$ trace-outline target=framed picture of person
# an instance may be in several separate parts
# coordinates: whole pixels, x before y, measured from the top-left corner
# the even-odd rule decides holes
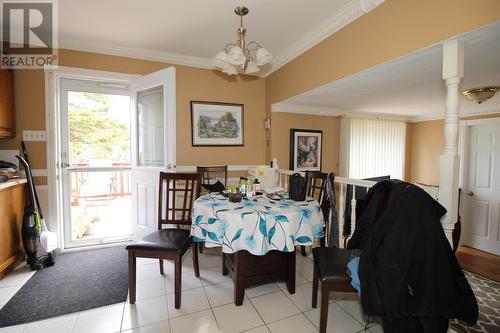
[[[292,129],[290,131],[290,170],[297,171],[321,171],[322,159],[322,130]]]
[[[244,137],[243,112],[244,106],[241,104],[235,104],[215,102],[191,101],[191,108],[192,132],[192,146],[244,146]]]

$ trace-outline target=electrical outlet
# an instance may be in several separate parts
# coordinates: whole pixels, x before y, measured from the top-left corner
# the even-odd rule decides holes
[[[46,131],[23,131],[23,141],[46,141]]]

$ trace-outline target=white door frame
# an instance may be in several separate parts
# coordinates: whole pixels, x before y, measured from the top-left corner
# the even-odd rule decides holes
[[[461,120],[459,123],[459,154],[460,160],[459,183],[459,187],[463,189],[467,183],[468,167],[468,152],[469,154],[468,147],[469,130],[471,126],[492,125],[500,125],[500,117],[493,118],[476,119],[468,120]],[[467,194],[462,191],[460,200],[461,204],[460,211],[460,215],[463,216],[464,196]]]
[[[60,140],[60,107],[59,103],[60,85],[60,79],[64,78],[71,79],[80,79],[92,81],[104,81],[128,86],[131,79],[141,76],[137,75],[111,72],[60,66],[56,69],[50,68],[46,68],[44,77],[45,81],[45,116],[47,139],[46,145],[48,198],[49,212],[48,220],[50,229],[57,233],[61,252],[65,252],[64,243],[63,206],[61,201],[62,197],[61,171],[60,167],[61,163]]]

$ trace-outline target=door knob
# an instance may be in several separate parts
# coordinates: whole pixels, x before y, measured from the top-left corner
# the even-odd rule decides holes
[[[472,196],[475,194],[471,191],[467,193],[467,195],[472,197]]]
[[[64,168],[69,168],[70,166],[70,164],[68,163],[63,162],[62,164],[61,162],[61,167]]]

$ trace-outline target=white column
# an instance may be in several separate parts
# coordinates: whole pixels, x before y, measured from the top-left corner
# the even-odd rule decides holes
[[[451,244],[454,225],[457,221],[458,211],[459,166],[458,147],[459,113],[459,85],[464,72],[463,51],[463,45],[456,40],[447,42],[443,46],[443,71],[442,76],[445,81],[447,92],[444,131],[445,145],[443,153],[440,158],[440,176],[439,201],[448,211],[442,220],[442,225],[448,239]]]

